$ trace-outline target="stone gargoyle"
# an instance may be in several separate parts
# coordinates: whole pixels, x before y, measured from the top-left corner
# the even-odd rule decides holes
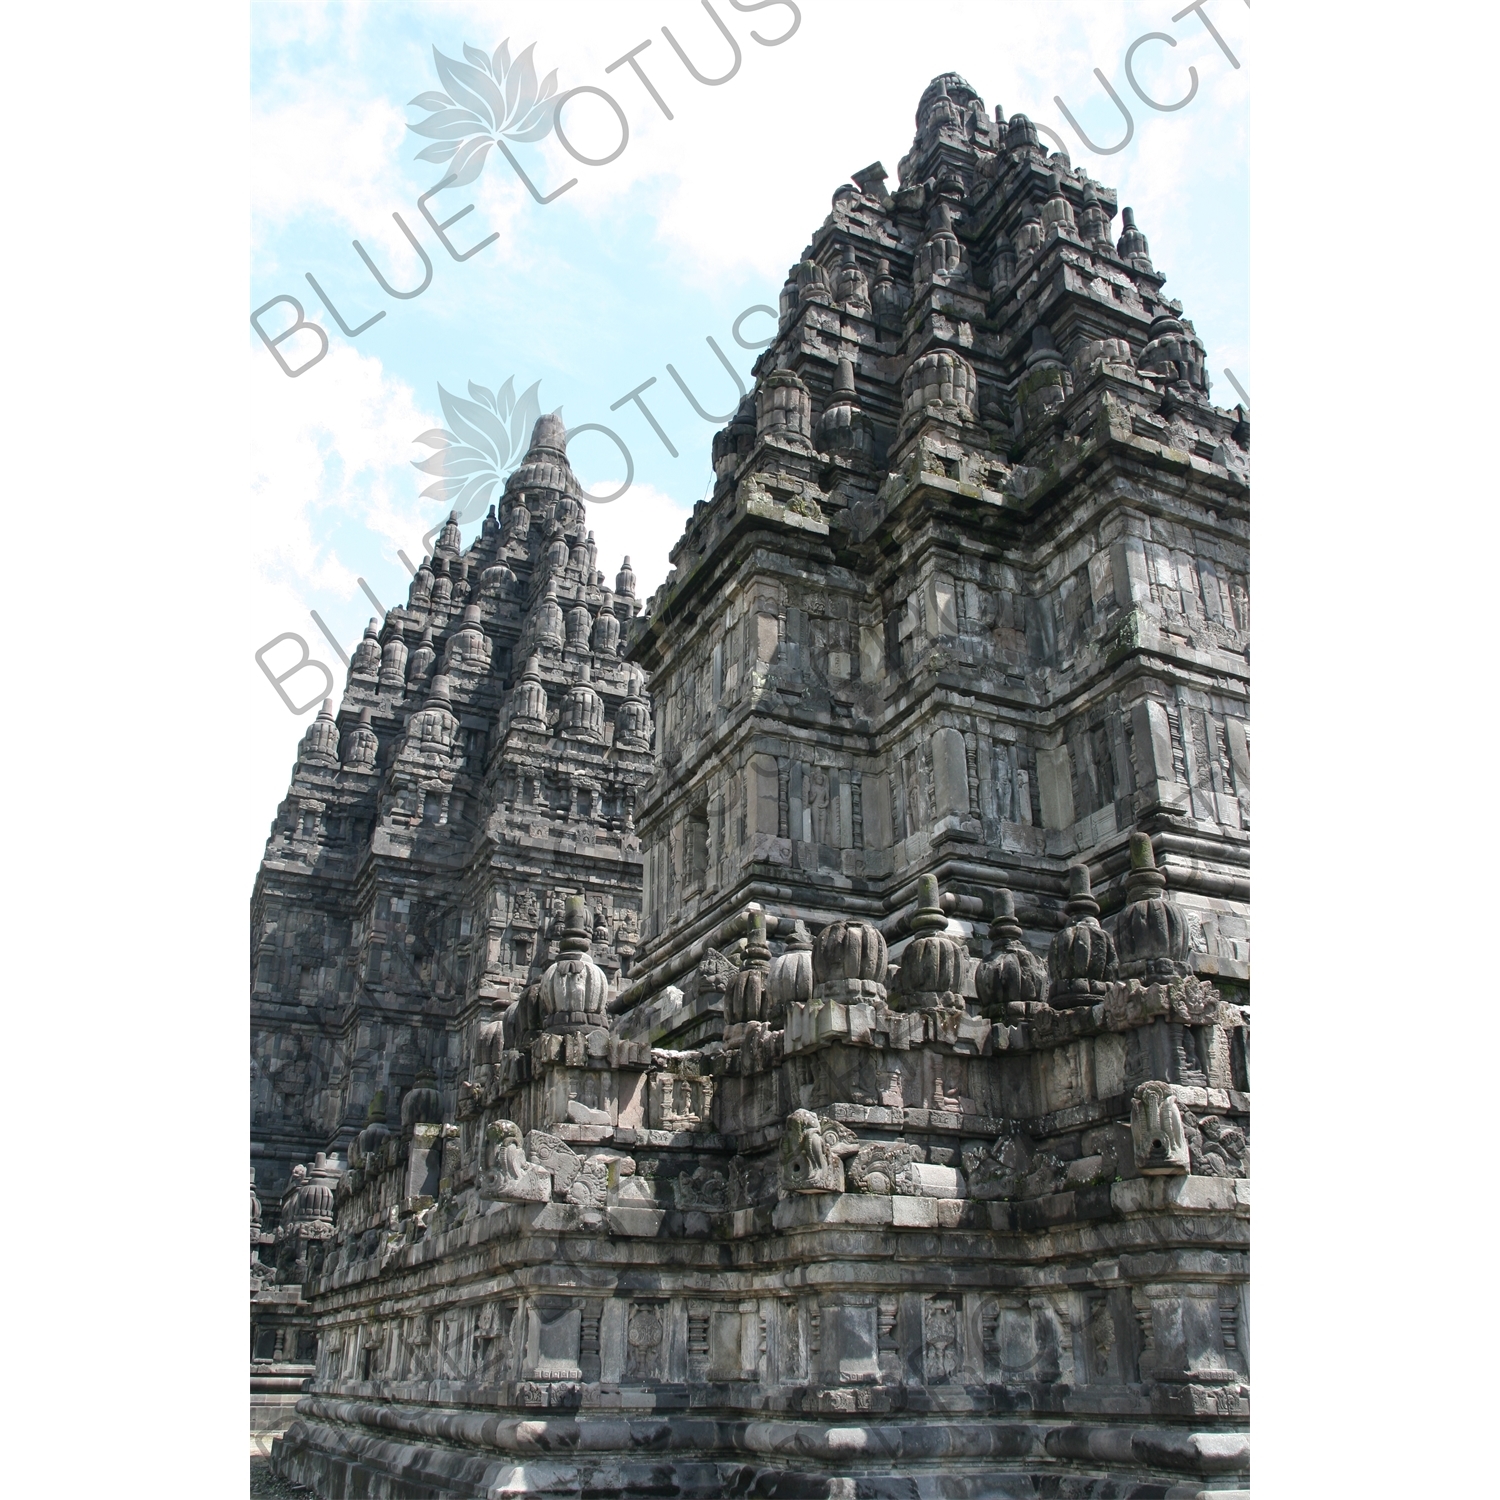
[[[842,1193],[845,1189],[844,1158],[855,1154],[859,1145],[854,1133],[845,1126],[805,1109],[798,1109],[787,1117],[779,1159],[779,1183],[783,1193]]]
[[[549,1171],[528,1161],[519,1127],[510,1120],[495,1120],[488,1125],[485,1135],[484,1162],[477,1185],[478,1196],[487,1200],[527,1202],[548,1202],[552,1194],[552,1177]]]
[[[1190,1171],[1190,1156],[1180,1106],[1169,1083],[1153,1079],[1138,1086],[1132,1098],[1130,1124],[1136,1166],[1142,1174],[1182,1174]]]

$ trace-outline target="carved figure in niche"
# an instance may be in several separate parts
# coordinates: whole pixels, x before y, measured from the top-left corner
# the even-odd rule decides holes
[[[495,1120],[486,1128],[484,1166],[479,1175],[478,1195],[485,1200],[546,1202],[551,1198],[552,1180],[549,1172],[528,1162],[518,1125],[508,1120]]]
[[[845,1185],[843,1158],[855,1154],[859,1143],[851,1130],[826,1117],[820,1117],[809,1110],[800,1109],[788,1116],[781,1144],[779,1179],[784,1193],[843,1192]]]
[[[958,1369],[958,1310],[956,1304],[946,1299],[929,1299],[924,1309],[924,1374],[928,1383],[942,1383],[950,1380]]]
[[[526,1136],[526,1156],[537,1168],[549,1174],[554,1190],[558,1196],[564,1196],[583,1167],[583,1159],[568,1143],[549,1133],[533,1130]]]
[[[729,1206],[730,1183],[722,1172],[701,1165],[692,1174],[682,1173],[672,1180],[676,1207],[680,1210],[721,1211]]]
[[[751,1207],[774,1202],[778,1195],[778,1174],[776,1168],[763,1162],[747,1163],[745,1158],[736,1156],[731,1163],[731,1200],[734,1207]]]
[[[830,798],[828,773],[822,766],[813,766],[809,772],[807,804],[810,810],[813,840],[820,845],[828,843],[828,817]]]
[[[968,1183],[969,1196],[978,1200],[1005,1201],[1036,1195],[1028,1190],[1032,1185],[1047,1191],[1050,1185],[1049,1173],[1055,1159],[1037,1154],[1028,1132],[1015,1125],[1009,1131],[999,1136],[990,1148],[972,1142],[962,1148],[961,1158]]]
[[[569,1082],[568,1089],[567,1119],[575,1123],[588,1125],[607,1126],[611,1123],[607,1110],[600,1108],[599,1091],[595,1075],[591,1072],[585,1075],[581,1092],[577,1083]]]
[[[660,1377],[660,1352],[664,1333],[659,1304],[633,1303],[631,1307],[627,1335],[627,1378],[639,1380],[652,1380]]]
[[[997,749],[995,767],[996,771],[995,784],[998,817],[1001,822],[1011,821],[1012,796],[1012,774],[1008,754]]]
[[[1169,1084],[1153,1079],[1138,1086],[1132,1099],[1130,1125],[1136,1165],[1143,1174],[1181,1174],[1190,1171],[1190,1156],[1180,1107]]]
[[[899,1181],[904,1169],[922,1160],[922,1149],[908,1142],[871,1142],[860,1147],[848,1169],[849,1184],[854,1190],[872,1194],[893,1194],[900,1190]]]
[[[962,1113],[962,1099],[957,1093],[946,1091],[942,1077],[934,1077],[934,1086],[931,1100],[928,1107],[931,1111],[957,1114]]]
[[[605,1208],[612,1173],[610,1167],[623,1164],[622,1159],[605,1155],[594,1155],[584,1160],[578,1173],[566,1191],[566,1200],[581,1208],[597,1210]],[[631,1173],[635,1164],[628,1159]]]
[[[903,1073],[899,1063],[879,1073],[880,1082],[879,1105],[888,1108],[902,1108],[904,1104]]]
[[[906,809],[906,832],[909,836],[928,826],[929,818],[921,769],[917,755],[913,754],[905,759]]]
[[[1216,1115],[1195,1116],[1190,1112],[1183,1112],[1183,1127],[1188,1146],[1191,1170],[1196,1175],[1229,1178],[1249,1178],[1249,1139],[1240,1127]]]
[[[728,956],[716,949],[710,948],[700,961],[697,971],[698,986],[700,993],[707,991],[724,992],[730,979],[737,971],[737,966]]]
[[[494,1384],[502,1378],[508,1353],[509,1333],[515,1308],[496,1303],[487,1303],[479,1313],[473,1337],[471,1368],[480,1384]]]

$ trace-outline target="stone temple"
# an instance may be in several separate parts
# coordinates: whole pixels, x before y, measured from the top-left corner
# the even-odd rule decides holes
[[[1248,1491],[1248,417],[1210,404],[1204,350],[1127,207],[950,73],[925,90],[895,188],[878,162],[854,175],[790,273],[754,389],[713,443],[714,485],[674,550],[669,580],[643,610],[628,565],[606,586],[558,418],[546,417],[471,546],[450,523],[402,606],[370,625],[343,692],[309,727],[253,898],[252,1413],[280,1475],[328,1497],[633,1496],[1180,1497]]]

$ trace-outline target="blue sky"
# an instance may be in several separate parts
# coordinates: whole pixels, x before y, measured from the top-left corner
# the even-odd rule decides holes
[[[711,335],[746,380],[755,355],[730,336],[735,317],[755,303],[775,304],[786,269],[825,217],[834,188],[878,157],[894,181],[922,88],[939,71],[959,71],[993,108],[1025,112],[1064,137],[1072,159],[1134,206],[1156,262],[1207,344],[1216,401],[1235,404],[1224,366],[1253,390],[1248,349],[1249,10],[1241,0],[1209,0],[1222,47],[1193,12],[1174,23],[1172,4],[950,3],[940,7],[799,0],[797,29],[778,46],[793,17],[784,2],[742,14],[727,0],[712,7],[739,47],[739,69],[715,87],[694,80],[664,30],[708,78],[730,71],[733,52],[699,0],[559,4],[261,5],[252,6],[252,256],[247,311],[289,294],[329,332],[329,355],[289,380],[248,325],[253,478],[247,532],[257,580],[245,653],[253,713],[254,766],[269,821],[305,720],[288,713],[251,656],[279,633],[300,633],[342,686],[343,668],[309,616],[314,609],[349,650],[371,612],[360,578],[388,605],[406,596],[405,566],[446,507],[421,496],[419,433],[444,425],[437,391],[539,382],[541,408],[615,429],[633,454],[635,483],[616,505],[592,507],[602,566],[611,572],[628,551],[646,593],[660,581],[686,512],[708,486],[711,433],[667,374],[671,362],[710,412],[729,411],[737,392],[705,340]],[[446,254],[416,204],[446,169],[414,158],[433,142],[405,128],[427,117],[407,101],[442,88],[432,49],[462,60],[466,45],[490,54],[506,39],[513,60],[529,47],[539,80],[556,70],[556,89],[604,89],[617,101],[630,133],[617,159],[595,168],[570,159],[554,136],[511,148],[542,192],[576,177],[576,185],[544,207],[493,150],[476,180],[431,202],[437,219],[475,205],[448,233],[460,249],[498,237],[461,265]],[[580,155],[605,157],[623,138],[609,104],[587,91],[569,102],[564,124]],[[411,301],[385,296],[352,248],[356,238],[398,291],[417,286],[423,268],[392,217],[399,213],[433,262],[431,286]],[[600,437],[580,438],[573,457],[584,483],[602,493],[620,480],[619,459]],[[1098,68],[1130,110],[1134,134],[1125,149],[1105,156],[1085,148],[1053,100],[1059,94],[1096,145],[1118,143],[1125,123],[1094,75]],[[1197,94],[1179,111],[1152,111],[1126,79],[1126,49],[1148,32],[1133,60],[1141,90],[1163,103],[1182,98],[1196,69]],[[382,309],[386,317],[352,340],[339,333],[306,278],[311,272],[352,327]],[[678,453],[673,458],[633,404],[611,413],[620,397],[654,376],[645,398]],[[668,121],[629,66],[606,67],[649,39],[636,59],[675,116]],[[285,685],[299,704],[317,692],[322,676],[309,667]],[[318,350],[305,332],[280,346],[294,366]],[[288,641],[265,658],[278,671],[294,664],[301,648]],[[284,304],[262,318],[272,336],[291,320]],[[769,320],[753,316],[741,330],[748,340],[768,336]]]

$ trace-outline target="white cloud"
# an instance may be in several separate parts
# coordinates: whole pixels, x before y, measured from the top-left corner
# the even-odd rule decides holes
[[[412,445],[417,434],[439,424],[433,412],[422,407],[410,385],[385,371],[380,360],[335,340],[314,381],[287,380],[256,340],[252,348],[251,413],[253,444],[249,538],[253,565],[264,584],[285,586],[315,605],[319,599],[362,600],[356,579],[386,560],[388,573],[399,547],[409,554],[437,516],[431,503],[418,498],[424,479],[410,464],[424,452]],[[256,619],[257,630],[271,621]]]

